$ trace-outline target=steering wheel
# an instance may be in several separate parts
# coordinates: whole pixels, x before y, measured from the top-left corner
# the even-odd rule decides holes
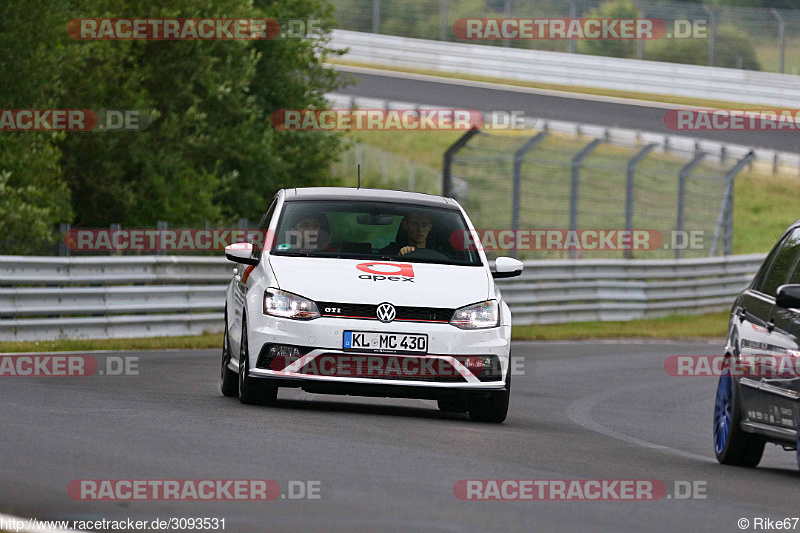
[[[420,259],[431,260],[449,260],[449,258],[444,254],[438,251],[432,249],[426,248],[418,248],[413,251],[403,255],[404,256],[399,256],[399,260],[405,257],[411,257]]]

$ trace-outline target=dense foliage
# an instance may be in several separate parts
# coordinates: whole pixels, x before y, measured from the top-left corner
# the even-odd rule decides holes
[[[131,132],[2,132],[0,140],[0,253],[27,253],[52,240],[59,221],[83,227],[106,227],[113,222],[129,226],[154,226],[158,220],[184,226],[227,223],[241,216],[258,220],[276,189],[288,186],[330,184],[329,165],[339,151],[340,137],[316,132],[280,132],[271,127],[269,117],[276,109],[323,106],[322,95],[340,84],[334,72],[323,67],[324,60],[337,52],[328,49],[327,31],[333,26],[331,7],[322,0],[43,0],[35,2],[0,2],[0,109],[133,109],[145,111],[154,119],[146,130]],[[324,31],[317,38],[252,41],[80,41],[68,37],[66,23],[75,18],[145,18],[261,18],[319,20]]]

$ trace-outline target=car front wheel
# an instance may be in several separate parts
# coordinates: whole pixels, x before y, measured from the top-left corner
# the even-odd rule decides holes
[[[223,342],[222,355],[220,388],[223,395],[227,397],[237,397],[239,393],[238,381],[236,372],[232,371],[229,367],[231,359],[231,354],[227,322],[227,310],[225,316],[225,321]]]
[[[716,459],[722,464],[749,467],[754,467],[758,465],[764,452],[765,442],[762,438],[744,431],[740,428],[741,414],[741,404],[735,389],[735,382],[731,374],[730,359],[726,357],[718,385],[715,402],[713,435]]]
[[[240,350],[239,365],[239,395],[241,403],[252,405],[269,405],[274,404],[277,398],[278,388],[269,384],[266,380],[252,377],[249,376],[249,351],[247,339],[247,326],[246,319],[243,317],[242,332],[242,338]]]
[[[506,388],[502,391],[491,392],[489,398],[475,397],[469,398],[468,404],[470,419],[478,422],[501,423],[506,419],[509,405],[511,384],[511,372],[509,367],[506,380]]]

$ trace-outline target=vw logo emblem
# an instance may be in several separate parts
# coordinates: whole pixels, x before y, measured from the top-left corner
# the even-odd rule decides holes
[[[396,316],[396,312],[395,308],[392,304],[386,303],[381,303],[377,308],[377,317],[381,322],[388,323],[394,320]]]

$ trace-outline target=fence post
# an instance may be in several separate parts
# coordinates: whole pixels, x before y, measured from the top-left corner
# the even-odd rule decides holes
[[[372,0],[372,33],[379,34],[380,32],[380,0]]]
[[[570,230],[574,232],[577,228],[578,204],[579,182],[580,167],[584,159],[594,151],[600,144],[605,141],[601,138],[597,138],[592,141],[573,157],[571,164],[571,182],[570,205]],[[575,250],[569,250],[570,259],[574,259],[576,255]]]
[[[785,21],[778,10],[772,7],[771,11],[778,21],[778,30],[779,52],[779,64],[778,73],[785,73]]]
[[[452,183],[452,161],[457,151],[464,147],[468,143],[471,138],[481,131],[477,128],[473,128],[467,132],[448,148],[443,157],[442,186],[442,196],[447,197],[451,197]]]
[[[703,5],[702,7],[709,17],[708,54],[708,59],[707,61],[709,66],[714,66],[715,47],[716,29],[716,18],[714,13],[707,5]]]
[[[625,228],[629,235],[633,228],[634,187],[635,170],[637,166],[658,144],[656,143],[650,143],[642,148],[627,164],[626,177],[626,193],[625,216]],[[624,258],[632,258],[632,251],[627,248],[624,252]]]
[[[408,188],[409,192],[414,192],[416,188],[415,185],[415,161],[411,160],[409,165]]]
[[[512,0],[504,0],[504,17],[507,19],[511,17],[512,5]],[[510,39],[503,39],[503,47],[510,47]]]
[[[110,234],[111,238],[112,248],[109,253],[111,255],[122,255],[122,251],[113,249],[114,239],[115,232],[121,231],[122,227],[120,223],[115,223],[110,225]]]
[[[70,230],[70,223],[61,223],[59,227],[59,233],[62,235],[61,240],[58,245],[59,255],[63,257],[65,256],[69,258],[71,251],[66,245],[64,237]]]
[[[569,0],[569,18],[575,18],[577,14],[576,0]],[[573,39],[569,39],[567,42],[567,53],[576,53],[577,49],[577,42]]]
[[[156,255],[166,255],[165,244],[166,237],[165,233],[168,228],[168,223],[165,221],[157,221],[157,227],[159,238],[159,249]]]
[[[720,231],[723,230],[723,255],[732,255],[733,204],[734,194],[734,182],[737,175],[755,156],[752,149],[733,166],[725,175],[726,185],[723,197],[723,203],[721,207],[710,256],[715,254]]]
[[[439,0],[439,6],[440,32],[439,41],[447,41],[447,29],[448,25],[447,18],[447,0]]]
[[[514,153],[513,174],[512,205],[512,218],[511,223],[512,229],[515,233],[519,230],[519,226],[521,203],[521,168],[525,154],[546,138],[549,132],[545,130],[539,133],[527,141]],[[510,257],[517,257],[519,251],[515,249],[510,252]]]
[[[694,168],[700,163],[707,153],[697,150],[690,161],[680,169],[678,176],[679,181],[678,186],[677,218],[676,225],[676,239],[678,234],[683,238],[681,233],[684,229],[685,217],[685,207],[686,181]],[[681,258],[682,254],[682,250],[680,246],[675,246],[675,258]]]

